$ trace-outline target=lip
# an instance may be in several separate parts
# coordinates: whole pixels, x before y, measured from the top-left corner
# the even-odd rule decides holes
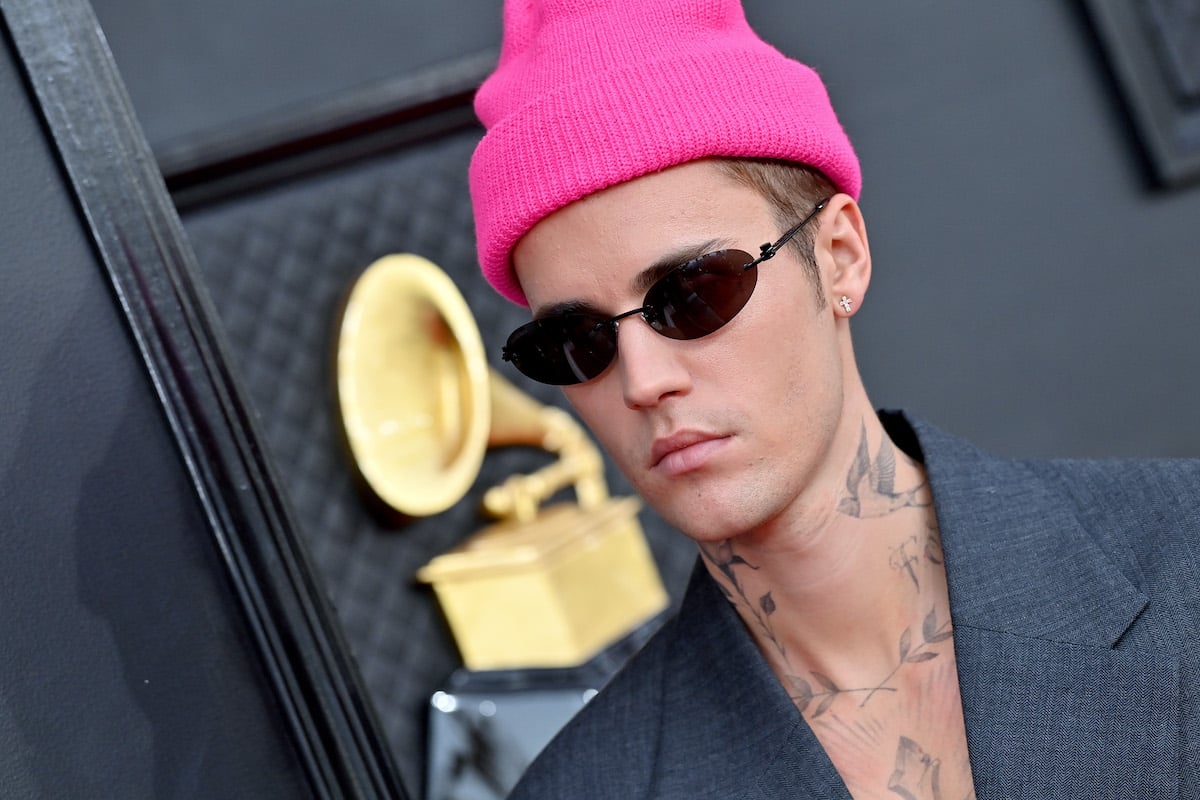
[[[701,467],[710,454],[727,440],[727,436],[702,431],[684,430],[655,440],[650,451],[650,464],[652,469],[658,469],[671,474],[679,474]]]

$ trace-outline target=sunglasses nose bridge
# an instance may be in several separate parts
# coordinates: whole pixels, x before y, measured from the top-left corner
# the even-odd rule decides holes
[[[654,311],[647,306],[642,306],[617,315],[609,319],[609,322],[615,330],[618,330],[621,321],[629,317],[636,315],[641,315],[649,324],[651,321],[651,315]]]

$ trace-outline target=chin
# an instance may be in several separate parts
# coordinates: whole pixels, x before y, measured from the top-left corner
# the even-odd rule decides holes
[[[792,504],[798,494],[797,483],[790,471],[786,475],[775,472],[763,463],[759,465],[732,464],[715,465],[665,480],[651,474],[640,475],[641,481],[630,481],[644,501],[675,528],[697,542],[721,541],[756,529],[767,524]],[[775,468],[790,466],[776,462]]]
[[[656,505],[656,511],[669,523],[687,537],[700,544],[720,542],[753,529],[763,521],[760,516],[732,513],[727,509],[714,509],[707,504],[694,503],[666,509]]]

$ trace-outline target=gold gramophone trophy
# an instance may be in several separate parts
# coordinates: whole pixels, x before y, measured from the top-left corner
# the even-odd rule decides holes
[[[582,663],[664,609],[668,601],[636,516],[640,505],[636,498],[609,498],[599,451],[572,417],[563,410],[538,403],[488,367],[479,331],[464,299],[448,275],[426,259],[409,254],[387,256],[370,265],[352,288],[342,319],[337,349],[337,384],[341,414],[350,451],[365,482],[379,499],[409,518],[440,513],[461,499],[476,479],[487,447],[511,445],[537,446],[557,456],[556,461],[530,474],[513,476],[485,492],[483,509],[497,520],[418,570],[419,580],[432,584],[468,670],[569,667]],[[559,490],[573,486],[576,500],[546,504]]]

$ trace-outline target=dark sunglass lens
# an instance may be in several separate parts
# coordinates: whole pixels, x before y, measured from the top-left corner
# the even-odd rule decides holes
[[[653,309],[654,317],[649,323],[663,335],[677,339],[694,339],[713,333],[727,323],[743,309],[756,287],[757,267],[744,269],[754,258],[747,253],[736,250],[724,250],[707,254],[685,264],[664,276],[647,292],[645,304]]]
[[[558,315],[531,322],[515,330],[510,336],[504,351],[504,357],[513,363],[523,374],[539,382],[556,385],[571,385],[583,382],[598,376],[609,366],[616,352],[615,327],[599,315],[573,313]]]

